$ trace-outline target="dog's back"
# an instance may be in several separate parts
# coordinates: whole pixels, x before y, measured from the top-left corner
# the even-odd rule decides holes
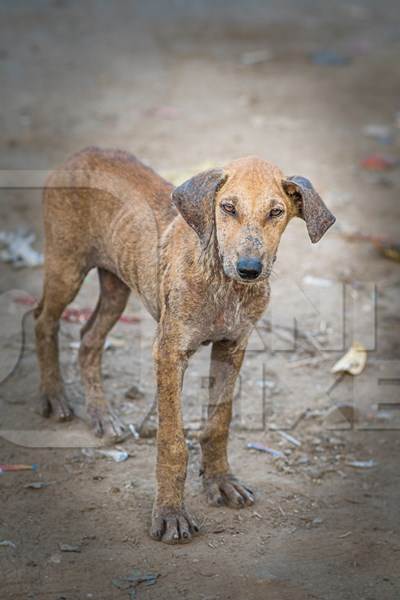
[[[46,268],[56,262],[68,271],[67,263],[74,262],[81,271],[87,271],[94,267],[104,268],[116,275],[132,289],[136,289],[153,305],[158,266],[158,243],[163,231],[177,213],[170,200],[172,186],[151,169],[126,152],[100,149],[90,147],[74,155],[60,168],[51,175],[45,187],[43,208],[44,216]]]

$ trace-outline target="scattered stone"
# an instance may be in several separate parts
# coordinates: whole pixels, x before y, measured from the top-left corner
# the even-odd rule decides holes
[[[267,62],[271,60],[273,56],[270,50],[266,49],[259,49],[257,50],[245,52],[241,55],[240,60],[241,64],[247,66],[251,66]]]
[[[369,469],[377,466],[378,463],[373,459],[363,461],[359,460],[356,460],[345,463],[349,466],[360,469]]]
[[[58,544],[60,551],[63,552],[80,553],[81,551],[81,546],[78,544],[67,544],[61,543],[59,544]]]
[[[61,562],[61,556],[59,553],[55,553],[51,555],[48,562],[55,564],[60,564]]]
[[[117,578],[112,580],[112,585],[118,589],[129,592],[129,596],[131,600],[136,599],[136,589],[142,582],[147,587],[155,584],[157,580],[160,575],[157,573],[143,573],[138,569],[134,569],[131,575],[126,576]]]
[[[336,50],[320,50],[315,52],[311,56],[311,60],[313,64],[321,66],[344,66],[349,65],[352,61],[351,57],[344,55],[339,54]]]
[[[49,483],[43,482],[33,482],[26,484],[24,487],[28,489],[43,489],[48,487],[49,485]]]
[[[132,400],[140,400],[144,398],[145,396],[144,392],[137,386],[136,385],[132,385],[125,393],[125,397]]]
[[[16,549],[16,547],[15,543],[9,540],[1,540],[0,543],[0,547],[10,547],[14,549]]]

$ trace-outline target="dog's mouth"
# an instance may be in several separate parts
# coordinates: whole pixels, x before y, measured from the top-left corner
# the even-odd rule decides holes
[[[254,285],[267,280],[270,276],[270,273],[265,272],[261,272],[258,276],[249,278],[244,278],[240,276],[241,275],[235,277],[235,280],[244,285]]]

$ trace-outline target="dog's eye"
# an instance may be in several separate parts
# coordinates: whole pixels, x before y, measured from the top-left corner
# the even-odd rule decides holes
[[[282,208],[272,208],[269,214],[270,217],[275,218],[281,216],[283,213],[284,212]]]
[[[236,213],[236,209],[235,206],[231,203],[227,202],[223,202],[221,205],[222,210],[227,213],[233,215],[237,214]]]

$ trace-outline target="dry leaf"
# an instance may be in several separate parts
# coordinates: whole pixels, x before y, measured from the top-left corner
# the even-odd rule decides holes
[[[336,363],[331,370],[332,373],[341,373],[345,372],[349,373],[353,375],[359,375],[363,370],[366,364],[367,358],[367,352],[365,348],[359,343],[353,342],[352,346],[344,356],[340,359]]]

